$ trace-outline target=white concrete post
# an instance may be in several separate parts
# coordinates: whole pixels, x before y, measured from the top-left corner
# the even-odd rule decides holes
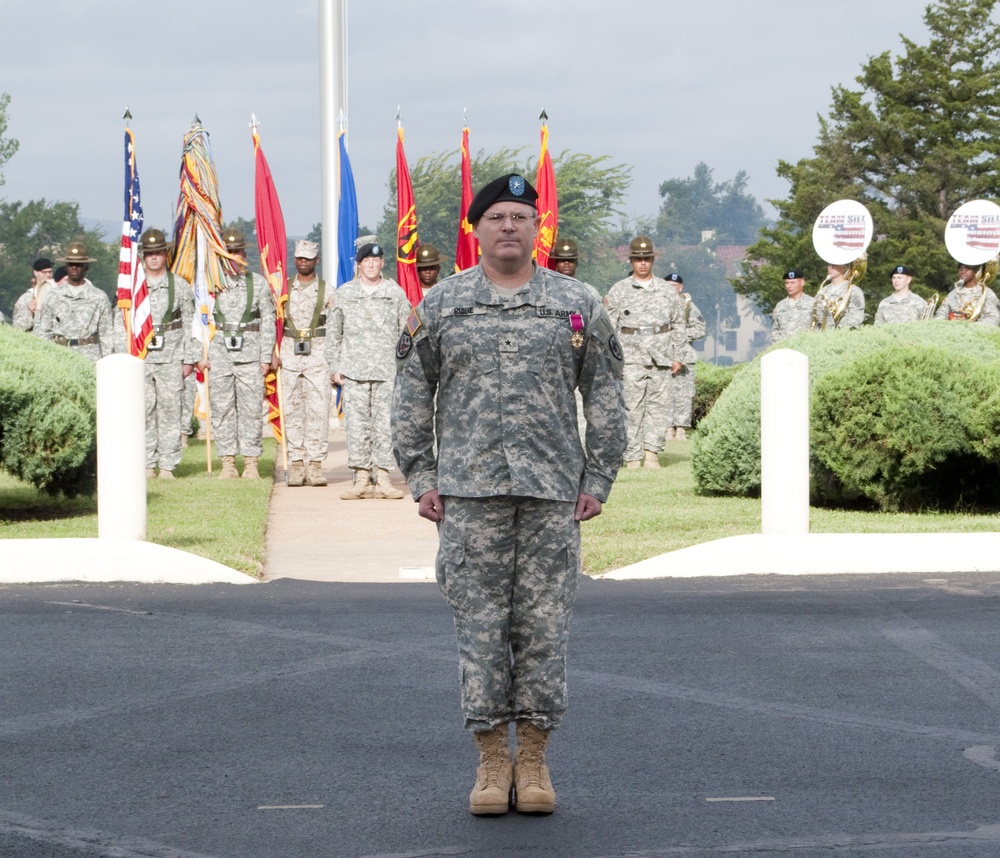
[[[761,463],[762,533],[767,534],[805,534],[809,532],[809,410],[808,359],[804,354],[788,349],[777,349],[761,358]]]
[[[144,363],[139,358],[124,354],[114,354],[97,361],[97,437],[98,537],[145,540],[147,517],[145,465]]]

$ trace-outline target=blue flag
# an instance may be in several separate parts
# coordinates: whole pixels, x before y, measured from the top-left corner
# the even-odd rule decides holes
[[[337,288],[354,278],[355,244],[358,234],[358,210],[356,190],[349,158],[346,147],[346,132],[340,132],[339,137],[340,171],[339,206],[338,211],[338,255],[339,263],[337,275]]]

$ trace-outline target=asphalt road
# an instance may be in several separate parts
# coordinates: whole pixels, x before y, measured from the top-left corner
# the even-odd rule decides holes
[[[0,855],[4,858],[147,858],[416,858],[424,856],[582,857],[883,855],[953,858],[1000,855],[1000,574],[970,574],[927,580],[918,576],[760,577],[585,583],[580,592],[571,640],[571,709],[548,754],[560,805],[552,817],[473,818],[466,812],[476,753],[461,728],[452,619],[435,584],[336,584],[281,580],[260,586],[46,585],[0,587]]]

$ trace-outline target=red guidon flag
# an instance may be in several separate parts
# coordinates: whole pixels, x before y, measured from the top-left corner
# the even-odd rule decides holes
[[[422,300],[423,295],[416,269],[416,256],[418,240],[415,204],[411,180],[405,156],[403,142],[404,137],[402,126],[399,126],[396,152],[397,206],[397,236],[396,253],[398,282],[414,307]]]
[[[549,268],[549,257],[556,240],[558,225],[558,200],[554,170],[548,148],[548,128],[544,123],[541,128],[541,146],[536,179],[536,188],[538,195],[537,210],[541,220],[536,238],[534,253],[537,264],[544,268]]]
[[[256,227],[261,269],[271,288],[276,310],[276,348],[279,352],[283,334],[284,309],[288,299],[287,266],[287,238],[280,204],[267,161],[261,148],[255,123],[252,128],[255,163],[255,205]],[[277,442],[282,442],[281,420],[276,372],[270,371],[265,378],[265,397],[268,404],[268,419]]]
[[[459,225],[455,257],[455,273],[475,266],[478,262],[478,243],[473,233],[473,229],[467,218],[467,213],[473,198],[471,171],[471,161],[469,147],[469,130],[467,126],[463,130],[461,153],[461,196]]]

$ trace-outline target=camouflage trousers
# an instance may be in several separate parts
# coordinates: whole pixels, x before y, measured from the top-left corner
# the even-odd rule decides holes
[[[184,389],[182,397],[180,425],[182,434],[188,436],[192,435],[192,422],[195,400],[197,396],[197,382],[196,375],[193,371],[188,377],[184,379]]]
[[[258,457],[262,454],[262,406],[264,395],[264,380],[259,363],[235,364],[224,371],[210,373],[210,393],[211,429],[219,457],[240,455]]]
[[[624,405],[627,413],[627,445],[624,457],[626,461],[643,460],[643,450],[658,452],[663,451],[665,434],[670,415],[670,368],[650,367],[626,363],[623,374]]]
[[[376,467],[389,471],[396,465],[391,448],[390,412],[393,388],[393,381],[357,381],[346,378],[342,389],[345,426],[347,440],[348,466],[352,469],[372,470]]]
[[[694,364],[683,364],[681,370],[676,374],[671,376],[668,384],[670,397],[670,411],[666,427],[676,427],[691,428],[692,407],[695,391]]]
[[[332,391],[329,368],[324,364],[299,371],[281,370],[281,379],[285,434],[289,461],[322,461],[327,455],[329,432],[329,416]]]
[[[145,425],[146,467],[172,471],[181,460],[181,414],[184,384],[181,362],[153,363],[145,361]]]
[[[453,611],[458,643],[463,711],[467,730],[482,731],[513,720],[530,720],[542,729],[556,728],[567,706],[566,657],[570,620],[581,571],[579,523],[573,520],[575,503],[519,497],[464,498],[444,497],[445,518],[439,525],[440,546],[436,565],[437,581]]]

